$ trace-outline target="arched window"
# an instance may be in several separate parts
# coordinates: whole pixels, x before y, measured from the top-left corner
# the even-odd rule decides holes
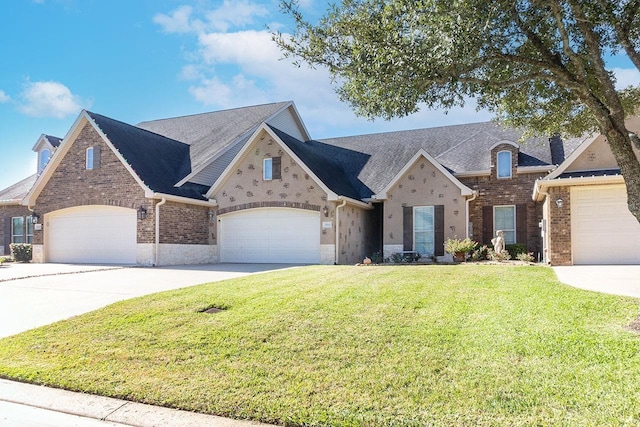
[[[497,177],[502,179],[507,178],[512,178],[512,155],[511,151],[501,151],[497,153]]]

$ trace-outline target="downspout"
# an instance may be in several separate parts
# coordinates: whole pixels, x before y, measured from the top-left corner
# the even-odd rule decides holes
[[[470,234],[469,236],[470,228],[469,230],[470,215],[469,211],[470,207],[470,202],[474,200],[478,197],[478,191],[474,190],[472,192],[472,197],[467,199],[466,200],[466,237],[471,238]]]
[[[339,218],[339,209],[345,206],[347,202],[347,201],[343,199],[340,197],[338,197],[338,200],[342,199],[342,203],[336,206],[335,213],[336,228],[335,243],[335,258],[334,265],[337,265],[339,260],[339,223],[340,225]]]
[[[155,246],[154,251],[155,261],[154,266],[156,267],[158,266],[159,250],[159,243],[160,221],[160,217],[159,213],[160,211],[159,207],[166,203],[166,197],[163,196],[160,202],[156,204],[155,209]]]
[[[542,205],[547,204],[547,212],[543,212],[543,226],[542,230],[543,250],[543,261],[545,264],[550,263],[548,247],[548,235],[550,215],[550,211],[551,207],[550,203],[551,201],[551,197],[549,193],[540,186],[538,190],[539,193],[545,196],[545,201]],[[546,227],[544,223],[545,215],[547,220]]]

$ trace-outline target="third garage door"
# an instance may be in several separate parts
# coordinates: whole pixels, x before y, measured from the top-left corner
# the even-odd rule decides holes
[[[626,191],[624,185],[610,186],[575,187],[571,189],[571,232],[574,264],[640,264],[640,224],[628,210],[626,200]]]
[[[318,212],[306,210],[281,208],[263,208],[246,210],[219,216],[219,235],[220,258],[221,262],[258,263],[320,263],[320,217]]]

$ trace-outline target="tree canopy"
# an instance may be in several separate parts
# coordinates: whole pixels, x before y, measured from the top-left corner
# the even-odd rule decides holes
[[[625,128],[625,118],[638,112],[640,105],[640,86],[616,90],[616,78],[605,60],[614,55],[626,56],[640,71],[640,0],[346,0],[332,6],[316,25],[308,22],[298,8],[296,0],[282,0],[282,8],[296,20],[296,30],[290,38],[278,33],[275,38],[285,53],[311,65],[327,67],[338,84],[338,95],[360,115],[390,119],[414,113],[423,105],[429,108],[449,108],[463,105],[469,97],[477,98],[478,106],[493,112],[498,120],[508,125],[525,129],[528,135],[581,135],[587,132],[599,132],[605,135],[625,179],[630,210],[640,222],[640,164],[632,149],[634,143],[640,149],[638,137]]]

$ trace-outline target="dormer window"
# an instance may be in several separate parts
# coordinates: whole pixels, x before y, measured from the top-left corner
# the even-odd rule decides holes
[[[497,176],[499,179],[512,178],[512,151],[501,151],[497,153]]]
[[[38,174],[40,174],[43,170],[48,162],[51,155],[51,153],[49,149],[44,149],[39,152],[38,157]]]

